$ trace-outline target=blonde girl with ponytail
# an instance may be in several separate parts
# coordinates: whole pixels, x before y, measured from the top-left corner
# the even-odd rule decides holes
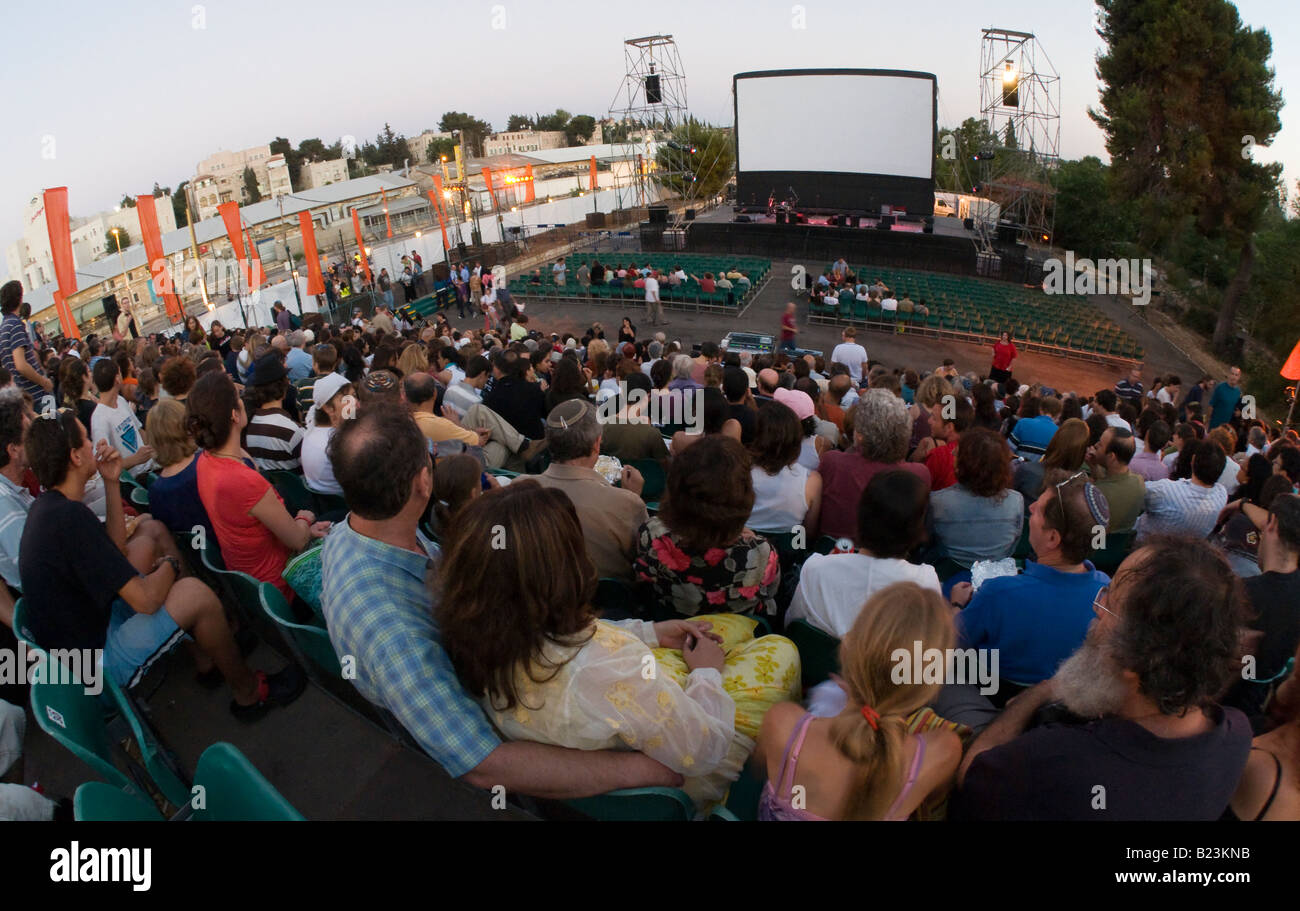
[[[923,656],[937,648],[946,657],[955,640],[951,607],[935,592],[911,582],[899,582],[878,591],[867,602],[841,645],[839,683],[846,695],[846,707],[835,717],[819,719],[794,702],[777,705],[766,714],[753,762],[768,775],[758,810],[762,820],[905,820],[921,806],[944,797],[962,757],[959,736],[947,730],[908,733],[908,717],[934,699],[942,684],[922,682],[912,666],[918,642]]]

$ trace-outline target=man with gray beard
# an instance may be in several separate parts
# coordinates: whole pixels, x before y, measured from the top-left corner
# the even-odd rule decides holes
[[[1222,556],[1204,540],[1156,536],[1125,560],[1110,585],[1097,594],[1094,620],[1082,647],[1049,678],[1009,703],[1005,712],[972,743],[958,772],[953,818],[988,820],[1218,820],[1232,796],[1250,750],[1252,732],[1244,715],[1217,702],[1239,671],[1240,633],[1244,620],[1242,587]],[[1077,723],[1046,723],[1028,730],[1039,710],[1055,701],[1079,719]]]

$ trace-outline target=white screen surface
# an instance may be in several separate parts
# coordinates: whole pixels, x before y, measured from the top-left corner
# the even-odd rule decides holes
[[[927,78],[848,73],[784,75],[740,78],[736,80],[737,171],[794,171],[861,173],[928,179],[932,176],[934,149],[934,82]]]

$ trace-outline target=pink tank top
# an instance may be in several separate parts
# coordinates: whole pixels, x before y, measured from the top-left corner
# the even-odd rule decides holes
[[[823,817],[793,806],[790,798],[799,756],[810,724],[817,717],[806,712],[787,741],[779,775],[779,792],[774,789],[770,780],[765,783],[758,806],[757,817],[759,821],[825,821]],[[925,741],[923,737],[918,737],[917,747],[911,763],[902,789],[885,817],[885,821],[901,821],[908,817],[898,815],[898,811],[915,783],[924,759]]]

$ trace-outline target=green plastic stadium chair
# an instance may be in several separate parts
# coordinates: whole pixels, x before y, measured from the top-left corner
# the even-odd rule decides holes
[[[113,748],[105,718],[103,705],[96,696],[87,694],[81,682],[73,680],[57,683],[38,681],[31,685],[31,706],[38,726],[91,768],[93,772],[115,789],[126,791],[139,798],[146,799],[140,786],[115,764]]]
[[[785,636],[794,642],[799,651],[802,671],[802,680],[805,691],[829,678],[830,674],[839,671],[839,640],[821,631],[801,620],[794,620],[785,628]]]
[[[302,510],[314,511],[316,506],[314,493],[307,488],[301,476],[291,471],[277,470],[262,472],[283,499],[286,508],[291,516]]]
[[[633,821],[644,822],[666,822],[689,821],[694,815],[694,806],[689,797],[680,789],[661,787],[647,787],[619,790],[592,797],[569,800],[566,804],[598,821],[623,822]]]
[[[302,657],[323,676],[332,679],[342,679],[341,665],[330,640],[328,632],[323,625],[305,624],[295,619],[293,612],[278,589],[268,583],[258,583],[257,594],[260,607],[271,620],[280,627],[285,637]]]
[[[662,464],[653,459],[637,459],[630,463],[642,476],[645,482],[641,495],[644,501],[657,501],[662,495],[666,486],[666,473]]]
[[[13,630],[18,640],[24,643],[30,648],[38,648],[34,638],[30,631],[28,615],[29,611],[23,599],[19,598],[13,608]]]
[[[219,741],[207,748],[199,758],[195,776],[195,785],[204,788],[204,808],[195,808],[193,819],[200,821],[303,821],[303,817],[235,746]]]
[[[77,788],[74,797],[74,820],[79,821],[104,822],[160,822],[166,820],[152,803],[140,797],[115,788],[102,782],[87,782]]]
[[[1107,532],[1105,538],[1106,547],[1101,550],[1094,551],[1090,559],[1097,569],[1113,577],[1119,566],[1127,556],[1133,544],[1135,533],[1131,532]]]
[[[169,803],[178,808],[184,808],[192,797],[187,775],[174,754],[160,743],[156,735],[140,716],[131,697],[120,687],[105,675],[105,683],[119,712],[126,721],[135,740],[140,756],[152,782]]]

